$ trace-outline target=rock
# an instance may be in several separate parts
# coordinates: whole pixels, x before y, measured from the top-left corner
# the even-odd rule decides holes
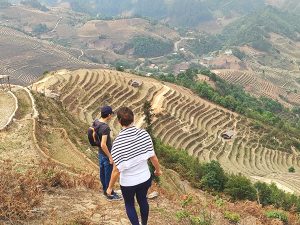
[[[159,193],[155,191],[151,193],[146,197],[149,199],[153,199],[158,197],[159,195]]]

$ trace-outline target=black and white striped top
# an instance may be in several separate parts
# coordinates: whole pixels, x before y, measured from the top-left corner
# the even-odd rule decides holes
[[[118,135],[113,143],[112,151],[111,152],[113,160],[120,172],[133,167],[155,155],[153,144],[152,140],[149,134],[143,129],[139,129],[134,126],[128,128],[122,129]]]

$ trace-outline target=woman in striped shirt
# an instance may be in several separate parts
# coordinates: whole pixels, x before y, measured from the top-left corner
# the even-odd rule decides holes
[[[120,175],[120,184],[122,193],[125,203],[126,212],[132,225],[139,225],[139,221],[135,206],[134,197],[136,196],[140,209],[142,225],[146,225],[148,220],[149,210],[149,205],[147,199],[147,192],[151,185],[151,174],[147,162],[149,158],[155,169],[154,175],[159,176],[162,174],[159,163],[154,151],[153,144],[150,136],[144,129],[139,129],[132,125],[134,120],[134,113],[127,107],[123,107],[118,110],[117,115],[118,120],[122,127],[122,129],[114,141],[111,153],[114,162],[114,166],[109,186],[107,190],[107,195],[111,194],[114,184]]]

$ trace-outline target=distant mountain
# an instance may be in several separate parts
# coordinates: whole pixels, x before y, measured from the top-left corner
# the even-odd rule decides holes
[[[250,1],[246,0],[205,0],[201,1],[197,0],[134,0],[136,1],[128,0],[88,0],[84,1],[80,0],[64,0],[68,2],[73,10],[90,14],[102,18],[124,16],[137,16],[148,17],[157,20],[162,20],[176,26],[193,27],[199,25],[199,23],[212,20],[218,17],[229,17],[246,14],[252,12],[265,6],[264,0],[254,0]],[[53,5],[56,0],[44,0],[43,2]]]
[[[289,38],[296,41],[300,41],[300,31],[299,16],[296,14],[282,11],[270,6],[268,6],[263,9],[257,11],[240,18],[234,22],[225,27],[221,34],[217,35],[210,35],[200,36],[199,40],[190,40],[190,49],[194,51],[194,53],[201,55],[220,49],[227,46],[236,46],[249,45],[256,49],[267,52],[272,50],[273,48],[269,41],[270,33],[275,33]]]
[[[267,3],[274,6],[279,8],[283,10],[287,10],[291,12],[293,12],[300,13],[300,4],[299,0],[267,0]]]

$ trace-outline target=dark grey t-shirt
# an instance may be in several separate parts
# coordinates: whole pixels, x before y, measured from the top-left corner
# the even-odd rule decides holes
[[[110,135],[110,131],[111,131],[109,127],[106,123],[100,122],[99,121],[100,125],[98,126],[100,126],[98,130],[98,135],[100,140],[102,139],[102,135],[107,135],[107,140],[106,144],[108,148],[109,152],[111,152],[112,146],[111,138]],[[99,154],[102,154],[106,156],[106,155],[103,151],[100,145],[99,150]]]

